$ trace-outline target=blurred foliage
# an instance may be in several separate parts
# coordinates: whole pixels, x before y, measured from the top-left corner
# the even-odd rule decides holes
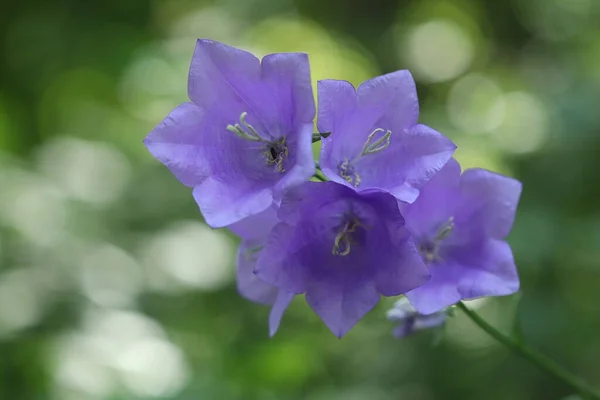
[[[275,339],[267,338],[267,309],[239,298],[233,280],[234,239],[224,232],[207,229],[188,191],[147,153],[140,140],[175,106],[186,99],[187,70],[196,37],[212,38],[262,54],[278,51],[304,51],[310,54],[313,79],[336,78],[358,83],[378,74],[409,67],[417,80],[421,104],[421,121],[445,133],[459,145],[458,158],[465,167],[481,166],[514,176],[525,184],[517,221],[510,238],[522,279],[522,296],[480,301],[476,305],[489,321],[509,333],[517,317],[523,338],[596,386],[600,386],[600,303],[595,295],[600,287],[600,157],[600,3],[596,0],[553,0],[511,1],[479,0],[345,1],[290,0],[122,1],[28,0],[4,4],[0,22],[0,399],[22,400],[230,399],[385,400],[481,399],[498,400],[561,399],[571,395],[568,389],[497,345],[459,314],[448,322],[441,342],[435,347],[432,331],[401,341],[394,340],[384,314],[392,300],[384,301],[341,341],[332,336],[301,299],[294,300]]]

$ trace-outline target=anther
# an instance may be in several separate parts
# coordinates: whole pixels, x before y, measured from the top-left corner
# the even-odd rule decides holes
[[[287,148],[285,137],[283,137],[274,142],[269,142],[265,148],[263,152],[264,156],[265,156],[267,165],[275,165],[277,171],[281,173],[285,172],[285,168],[283,164],[289,153],[288,146]]]
[[[428,265],[435,261],[442,261],[438,254],[439,250],[439,246],[438,243],[435,242],[431,243],[427,243],[419,245],[418,249],[423,258],[425,258],[425,261]]]
[[[355,187],[359,186],[361,182],[361,179],[359,174],[355,172],[353,167],[348,160],[344,160],[339,166],[338,169],[340,176],[344,179],[351,185]]]

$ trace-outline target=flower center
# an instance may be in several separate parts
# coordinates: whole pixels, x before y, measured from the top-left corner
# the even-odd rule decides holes
[[[281,137],[275,141],[267,143],[264,149],[263,153],[265,156],[267,165],[275,165],[276,170],[281,173],[286,172],[283,164],[289,153],[285,137]]]
[[[367,228],[356,218],[351,218],[341,225],[339,230],[334,239],[334,245],[332,249],[332,254],[334,255],[345,256],[351,253],[351,245],[355,245],[356,243],[354,235],[357,231],[358,228]]]
[[[390,145],[391,135],[391,130],[384,131],[382,128],[378,128],[369,134],[360,154],[351,160],[346,159],[338,165],[338,174],[351,185],[357,187],[360,185],[361,181],[360,175],[355,170],[353,164],[360,157],[377,153],[385,149]],[[381,132],[386,132],[379,138],[375,140],[375,136]]]
[[[266,157],[266,164],[270,166],[274,165],[277,171],[281,173],[286,172],[283,164],[289,153],[285,137],[279,138],[273,141],[263,139],[252,125],[246,122],[247,112],[242,112],[240,116],[240,123],[232,124],[227,125],[226,129],[235,134],[242,139],[250,141],[264,143],[262,154]]]
[[[449,237],[453,230],[455,226],[453,217],[450,217],[447,221],[440,226],[436,234],[432,240],[428,240],[422,243],[418,247],[419,251],[421,255],[425,260],[428,265],[434,262],[442,261],[439,255],[440,245],[442,241]]]

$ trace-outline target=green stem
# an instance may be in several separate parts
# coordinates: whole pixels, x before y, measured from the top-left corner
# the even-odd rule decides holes
[[[314,175],[312,176],[314,177],[317,179],[318,179],[323,182],[324,182],[328,181],[327,177],[324,175],[320,168],[318,164],[316,164],[316,170]]]
[[[490,325],[476,313],[468,308],[464,303],[460,302],[456,305],[477,325],[495,339],[516,353],[533,363],[539,368],[567,384],[580,394],[591,400],[600,400],[600,392],[593,388],[576,376],[567,371],[557,363],[540,353],[521,343],[519,343],[504,335]]]
[[[323,176],[323,174],[317,171],[313,176],[315,178],[321,181],[322,182],[326,182],[327,180],[327,178]]]

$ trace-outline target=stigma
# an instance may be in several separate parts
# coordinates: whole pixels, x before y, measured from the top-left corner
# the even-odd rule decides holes
[[[382,151],[386,149],[390,145],[391,141],[391,136],[392,132],[389,130],[385,131],[381,128],[378,128],[371,132],[368,137],[367,140],[363,146],[361,153],[362,156],[374,154]],[[385,132],[378,140],[374,140],[375,135],[380,132]]]
[[[233,125],[230,124],[226,126],[226,129],[235,134],[242,139],[251,141],[260,142],[265,141],[258,133],[254,127],[245,121],[248,112],[242,112],[240,116],[240,124],[237,123]]]
[[[353,235],[356,233],[358,228],[366,228],[359,220],[355,218],[351,218],[342,224],[339,230],[334,239],[334,245],[332,249],[332,255],[345,256],[351,253],[351,245],[356,245]]]

